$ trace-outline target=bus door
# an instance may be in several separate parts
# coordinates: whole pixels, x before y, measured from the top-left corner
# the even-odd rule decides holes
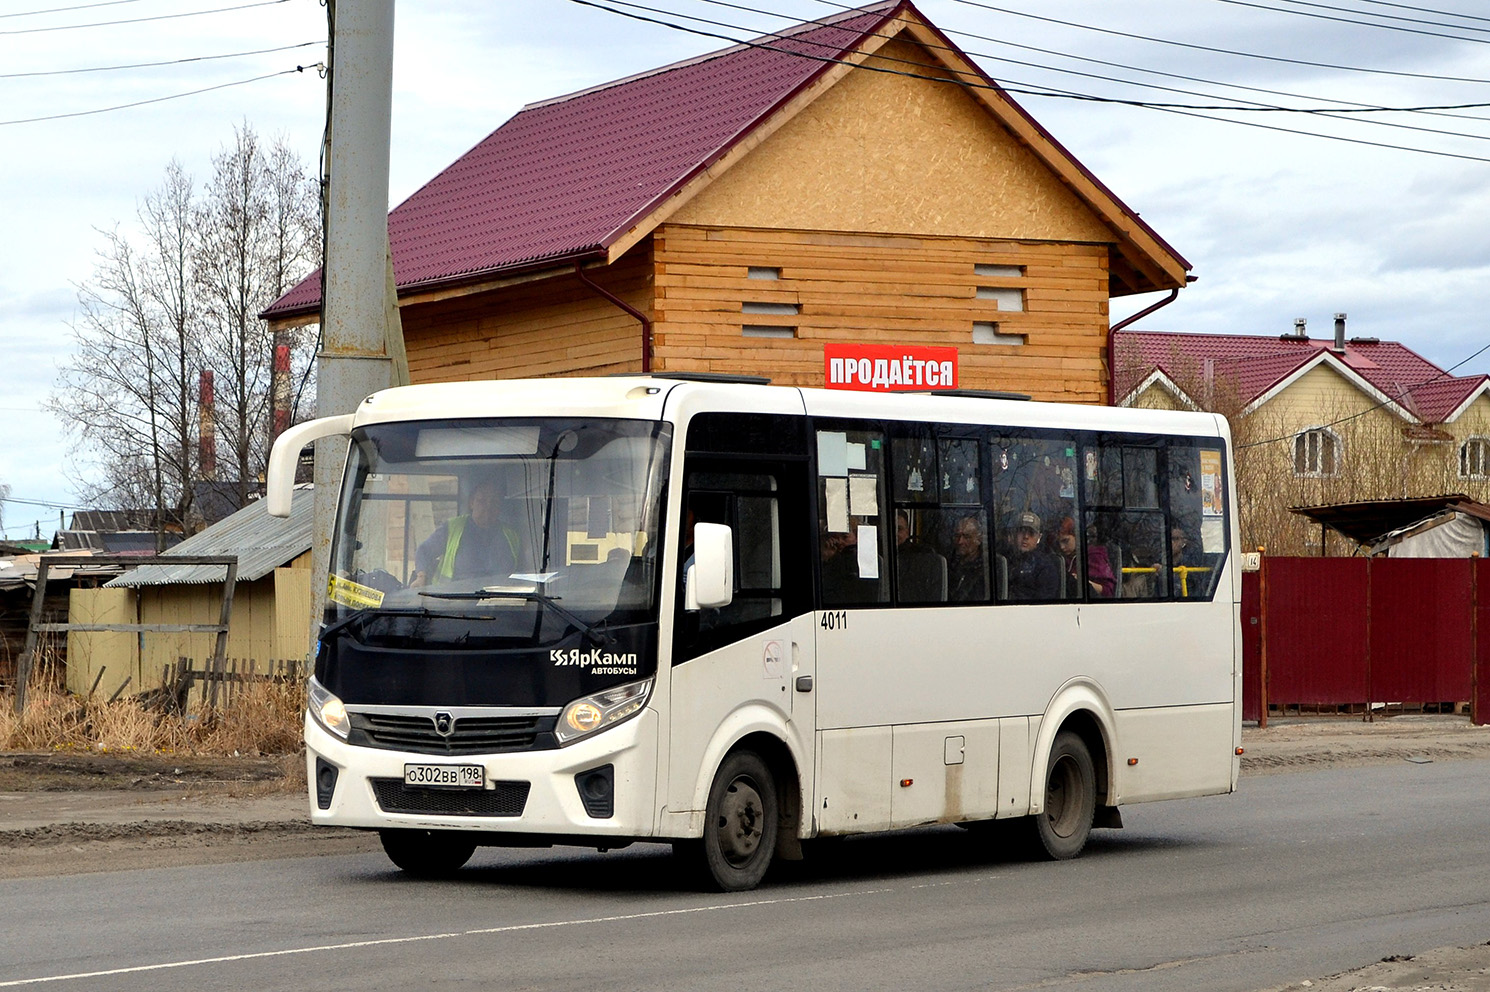
[[[804,795],[811,797],[812,779],[814,637],[811,607],[811,555],[805,459],[788,461],[766,458],[720,458],[689,455],[686,460],[672,667],[668,809],[688,810],[697,782],[714,771],[699,765],[720,733],[731,721],[759,729],[783,729],[797,757]],[[690,611],[683,608],[691,526],[696,523],[719,523],[731,526],[735,568],[732,603],[722,608]]]

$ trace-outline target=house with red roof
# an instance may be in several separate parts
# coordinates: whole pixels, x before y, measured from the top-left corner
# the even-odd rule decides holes
[[[665,371],[765,374],[784,384],[823,385],[825,343],[956,346],[961,387],[1017,390],[1044,399],[1105,403],[1109,387],[1108,304],[1112,297],[1183,288],[1190,265],[908,1],[884,0],[719,51],[525,107],[389,213],[389,231],[406,349],[414,381]],[[317,321],[320,278],[313,274],[265,310],[274,330]]]
[[[1308,519],[1289,512],[1290,507],[1466,494],[1481,502],[1490,501],[1490,375],[1455,376],[1397,342],[1346,336],[1346,314],[1337,314],[1332,338],[1310,338],[1304,319],[1296,320],[1293,332],[1275,336],[1121,331],[1114,335],[1115,394],[1120,405],[1217,411],[1228,415],[1233,429],[1244,544],[1283,554],[1354,553],[1357,545],[1338,535],[1328,536]]]

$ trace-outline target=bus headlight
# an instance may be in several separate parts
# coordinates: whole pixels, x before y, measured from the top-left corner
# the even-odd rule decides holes
[[[648,700],[653,679],[646,680],[615,687],[570,702],[561,712],[554,732],[560,744],[564,745],[596,731],[613,725],[640,711]]]
[[[341,700],[313,678],[308,681],[307,701],[310,714],[325,729],[342,739],[347,739],[350,728],[349,716]]]

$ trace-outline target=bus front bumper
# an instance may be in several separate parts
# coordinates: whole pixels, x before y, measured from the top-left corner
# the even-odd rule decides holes
[[[354,746],[328,732],[307,714],[305,734],[310,816],[313,824],[344,827],[461,830],[493,834],[631,838],[651,836],[655,831],[657,715],[645,708],[637,716],[563,748],[537,751],[449,756]],[[479,791],[405,787],[406,765],[482,765],[485,787]],[[324,793],[318,798],[318,759],[333,767],[336,779],[327,806]],[[604,766],[610,766],[610,816],[591,814],[606,811],[603,794],[597,802],[593,774],[605,779]],[[580,790],[588,785],[592,791],[589,810]]]

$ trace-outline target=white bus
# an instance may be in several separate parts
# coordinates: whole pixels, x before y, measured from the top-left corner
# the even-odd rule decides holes
[[[1013,819],[1040,855],[1075,857],[1093,827],[1119,827],[1122,804],[1230,792],[1237,785],[1241,679],[1237,545],[1227,422],[1215,415],[1048,404],[964,393],[878,395],[774,386],[746,377],[677,375],[502,381],[403,386],[367,397],[354,414],[300,424],[276,443],[269,475],[269,512],[287,514],[294,466],[304,443],[342,433],[350,439],[305,729],[313,822],[378,830],[389,858],[409,873],[436,875],[459,869],[479,845],[579,844],[606,850],[637,841],[670,842],[722,890],[753,888],[774,858],[797,859],[807,839],[951,822],[975,828]]]

